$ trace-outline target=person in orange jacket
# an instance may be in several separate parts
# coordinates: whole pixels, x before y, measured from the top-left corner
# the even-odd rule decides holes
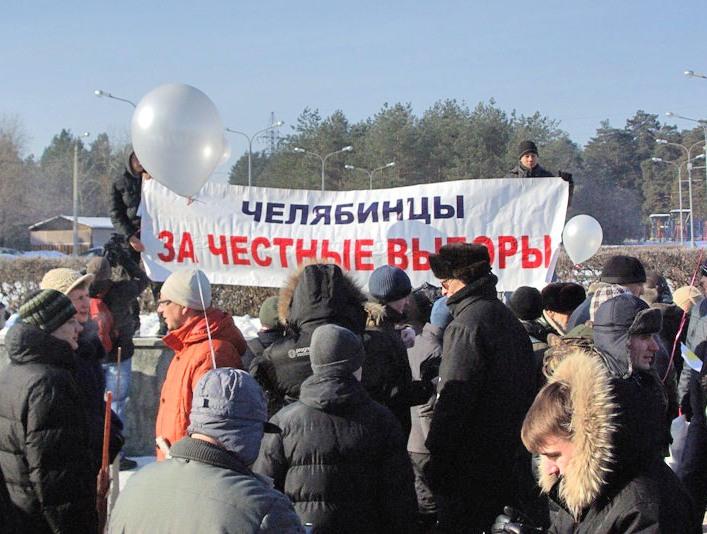
[[[211,369],[217,367],[228,367],[241,368],[241,358],[247,347],[246,341],[229,314],[219,309],[211,307],[211,289],[208,277],[196,267],[173,272],[166,280],[160,291],[158,313],[163,317],[169,332],[163,339],[164,343],[175,352],[162,387],[156,423],[156,437],[164,439],[167,445],[173,444],[187,435],[193,392],[200,378]],[[158,447],[157,460],[165,459],[165,451]]]

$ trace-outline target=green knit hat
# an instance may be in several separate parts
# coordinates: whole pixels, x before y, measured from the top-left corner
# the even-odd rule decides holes
[[[262,326],[270,328],[276,328],[280,323],[278,315],[278,304],[279,300],[278,296],[270,296],[262,304],[259,311],[259,318]]]
[[[37,327],[48,333],[52,333],[69,320],[76,314],[76,310],[69,298],[59,291],[48,289],[30,294],[29,296],[19,308],[19,316],[23,322]]]

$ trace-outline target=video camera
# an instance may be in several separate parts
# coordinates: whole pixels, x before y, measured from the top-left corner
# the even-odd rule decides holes
[[[509,533],[514,534],[524,534],[543,533],[544,529],[534,526],[531,520],[519,510],[509,506],[504,506],[504,513],[498,516],[493,524],[491,532],[495,534]]]
[[[129,246],[127,241],[123,235],[115,233],[113,233],[108,241],[103,245],[104,251],[103,255],[108,261],[112,267],[125,266],[126,260],[131,260],[127,247]]]

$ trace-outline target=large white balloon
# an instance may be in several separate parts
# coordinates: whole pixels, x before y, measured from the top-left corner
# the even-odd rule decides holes
[[[603,232],[600,224],[596,219],[588,215],[577,215],[568,221],[565,226],[562,235],[564,247],[572,261],[576,264],[582,263],[593,256],[600,248],[603,238]]]
[[[190,197],[199,191],[220,161],[224,153],[224,130],[222,121],[213,102],[200,89],[184,84],[166,84],[153,89],[140,100],[133,115],[131,129],[133,147],[138,158],[144,167],[156,180],[179,195]]]

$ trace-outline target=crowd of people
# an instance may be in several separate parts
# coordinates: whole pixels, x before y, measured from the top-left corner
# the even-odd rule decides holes
[[[453,242],[429,257],[436,283],[414,288],[405,271],[385,264],[371,273],[366,291],[337,264],[316,262],[298,267],[277,295],[262,302],[258,337],[246,341],[229,314],[213,305],[209,278],[196,267],[176,270],[156,290],[159,314],[167,330],[162,341],[175,353],[161,389],[155,431],[157,461],[135,472],[115,502],[107,525],[101,524],[100,504],[108,489],[99,481],[107,460],[121,462],[124,417],[136,320],[131,305],[150,282],[129,255],[125,280],[114,280],[107,258],[93,258],[82,272],[61,268],[46,272],[39,289],[27,295],[5,337],[10,363],[0,371],[0,520],[3,532],[94,533],[104,527],[114,533],[170,532],[464,533],[487,532],[700,532],[707,498],[707,370],[697,371],[682,361],[685,351],[702,359],[707,352],[707,265],[702,265],[699,285],[671,289],[665,279],[632,256],[615,255],[605,263],[600,278],[587,288],[573,282],[553,282],[541,289],[519,286],[504,303],[486,246]],[[690,420],[684,447],[670,469],[664,460],[671,452],[671,423],[680,413]],[[135,157],[115,199],[132,207],[141,168]],[[517,170],[540,176],[535,144],[525,143]],[[139,252],[139,217],[124,220],[129,246]],[[113,406],[105,407],[104,390],[114,391]]]

